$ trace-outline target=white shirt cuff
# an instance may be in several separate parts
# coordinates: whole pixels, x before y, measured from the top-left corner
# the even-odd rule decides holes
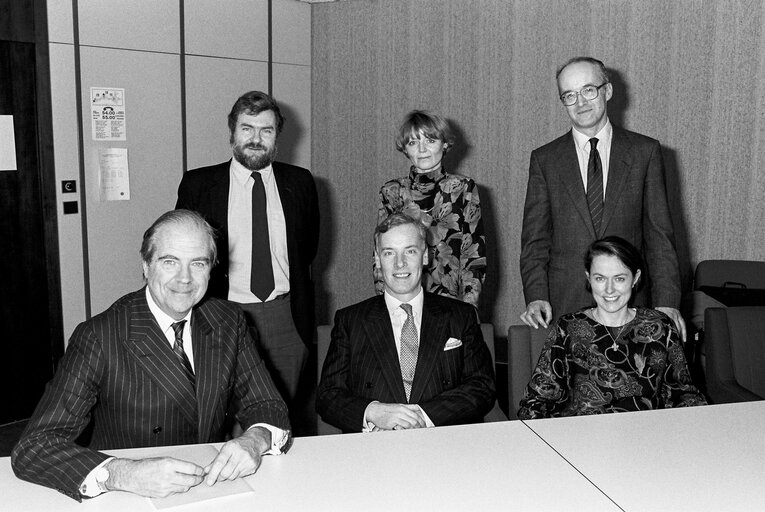
[[[105,492],[99,485],[96,479],[96,474],[97,470],[104,466],[116,457],[109,457],[100,464],[90,471],[83,481],[79,488],[79,491],[82,496],[89,497],[95,497]]]
[[[256,427],[263,427],[271,433],[271,445],[269,449],[262,454],[267,455],[280,455],[286,452],[285,446],[287,446],[290,440],[290,432],[265,423],[258,423],[251,425],[248,429],[248,431]]]

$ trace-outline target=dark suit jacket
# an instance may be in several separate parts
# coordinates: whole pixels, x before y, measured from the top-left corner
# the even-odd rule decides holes
[[[231,405],[243,429],[259,421],[285,429],[289,428],[286,406],[280,397],[251,339],[241,310],[234,304],[212,298],[197,305],[192,314],[192,338],[196,380],[196,396],[167,340],[150,311],[143,289],[122,297],[104,312],[79,325],[72,336],[66,352],[12,455],[13,469],[19,478],[50,487],[79,500],[79,486],[90,471],[108,457],[96,450],[216,442],[224,440],[224,416]],[[75,440],[93,418],[92,438],[88,448],[77,445]]]
[[[490,353],[483,340],[474,307],[454,299],[426,293],[424,299],[418,358],[409,403],[420,405],[436,426],[482,422],[485,414],[492,408],[495,398],[495,385]],[[336,312],[330,345],[325,361],[317,394],[317,410],[325,421],[347,432],[361,432],[365,409],[374,399],[384,403],[407,403],[392,326],[383,296],[380,295]],[[462,346],[444,352],[444,345],[450,337],[462,340]]]
[[[313,341],[314,323],[314,295],[311,277],[311,264],[317,252],[319,227],[319,215],[317,195],[314,180],[308,170],[288,164],[274,162],[272,166],[285,217],[290,279],[290,297],[293,320],[302,340],[309,346]],[[213,269],[208,290],[209,295],[224,299],[228,298],[228,201],[230,177],[229,173],[230,161],[216,165],[192,170],[186,172],[179,186],[176,209],[187,209],[199,212],[216,229],[219,263]]]
[[[636,298],[637,305],[678,307],[681,295],[679,270],[674,242],[674,232],[667,201],[664,166],[659,141],[614,126],[603,218],[600,233],[594,233],[578,163],[574,140],[571,132],[532,152],[523,222],[520,265],[526,302],[545,299],[551,303],[555,318],[594,303],[591,294],[586,290],[583,258],[588,247],[594,240],[611,235],[617,235],[632,243],[644,256],[648,269],[643,289]]]

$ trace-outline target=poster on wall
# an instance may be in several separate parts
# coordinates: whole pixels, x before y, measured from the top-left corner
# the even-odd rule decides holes
[[[126,141],[126,123],[125,92],[124,88],[90,87],[90,95],[92,130],[92,140],[97,141]]]
[[[107,201],[130,200],[129,176],[127,148],[99,148],[98,154],[99,166],[99,186],[101,201]]]
[[[12,115],[0,115],[0,171],[13,171],[17,170],[16,154],[13,117]]]

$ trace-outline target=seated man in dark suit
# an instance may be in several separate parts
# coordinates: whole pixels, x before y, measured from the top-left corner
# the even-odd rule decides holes
[[[78,500],[116,489],[156,498],[185,491],[202,482],[209,486],[220,480],[233,479],[255,473],[264,453],[282,453],[290,443],[288,412],[251,340],[242,311],[226,301],[210,298],[203,300],[216,253],[213,231],[200,215],[185,209],[165,213],[145,232],[141,252],[146,287],[122,297],[106,311],[79,325],[71,337],[67,350],[12,455],[12,466],[17,477],[56,489]],[[246,432],[223,445],[217,457],[205,467],[168,457],[134,460],[111,457],[96,450],[215,442],[224,441],[224,419],[230,406]],[[93,418],[93,430],[89,447],[79,446],[75,441]]]
[[[420,221],[397,212],[385,220],[375,229],[375,260],[383,275],[385,293],[338,311],[317,394],[317,409],[323,420],[347,432],[391,430],[480,422],[493,405],[495,398],[495,385],[490,353],[483,340],[475,308],[460,301],[424,292],[421,285],[422,266],[427,264],[426,229]]]

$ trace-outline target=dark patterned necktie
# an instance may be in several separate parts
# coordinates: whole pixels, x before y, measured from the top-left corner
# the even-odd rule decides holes
[[[400,364],[402,376],[407,402],[409,401],[413,379],[417,362],[418,350],[418,336],[412,313],[412,306],[409,304],[401,304],[401,308],[406,312],[407,316],[401,331],[400,342]]]
[[[604,204],[603,195],[603,184],[602,163],[597,148],[598,138],[592,138],[589,140],[591,147],[588,162],[587,185],[587,199],[593,225],[597,237],[600,231],[602,220]]]
[[[264,303],[274,289],[274,278],[271,260],[271,254],[268,227],[265,190],[261,174],[256,171],[251,174],[254,181],[252,191],[252,239],[251,262],[251,292]]]
[[[171,325],[175,333],[175,342],[173,346],[173,350],[185,371],[187,377],[192,385],[193,387],[195,384],[195,379],[192,367],[188,357],[183,348],[183,331],[186,320],[176,322]]]

